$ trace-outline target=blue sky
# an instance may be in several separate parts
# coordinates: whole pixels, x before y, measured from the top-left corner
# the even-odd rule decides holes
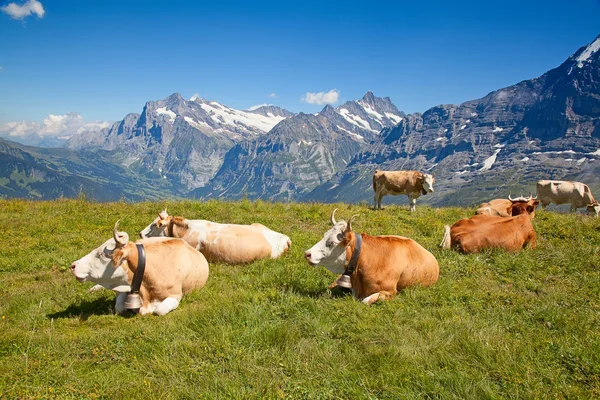
[[[295,112],[317,112],[325,105],[304,102],[307,93],[334,92],[333,105],[361,97],[370,89],[379,97],[389,96],[399,109],[408,112],[423,111],[440,103],[457,103],[481,97],[491,91],[537,76],[557,66],[580,47],[590,43],[600,32],[600,0],[546,1],[299,1],[229,1],[25,0],[0,1],[0,128],[11,122],[27,123],[30,128],[47,124],[49,115],[60,116],[70,115],[81,123],[119,120],[129,112],[140,112],[146,101],[162,99],[177,91],[187,98],[195,94],[240,110],[262,103],[274,104]]]

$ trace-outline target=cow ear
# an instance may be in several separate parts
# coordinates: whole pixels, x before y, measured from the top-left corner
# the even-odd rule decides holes
[[[128,250],[126,246],[125,248],[121,249],[117,249],[113,252],[112,257],[112,261],[116,268],[117,267],[118,267],[127,259],[128,255]]]

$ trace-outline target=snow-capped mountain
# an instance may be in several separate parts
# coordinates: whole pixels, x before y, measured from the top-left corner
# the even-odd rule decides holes
[[[300,113],[281,122],[265,135],[238,143],[228,152],[221,168],[213,180],[205,187],[192,192],[193,197],[215,197],[238,198],[242,197],[290,200],[324,182],[331,178],[337,172],[343,170],[353,156],[379,135],[381,129],[392,126],[403,120],[405,114],[398,111],[389,98],[377,98],[369,91],[362,99],[345,103],[335,109],[328,105],[315,115]]]
[[[221,166],[225,153],[236,143],[242,140],[264,134],[293,113],[274,106],[266,108],[262,107],[252,111],[244,111],[233,109],[214,101],[209,101],[195,96],[188,100],[183,99],[180,94],[176,93],[163,100],[146,102],[141,114],[128,114],[124,119],[113,124],[110,128],[95,132],[85,132],[75,135],[66,143],[66,147],[73,149],[100,149],[113,151],[115,160],[121,164],[141,173],[153,175],[158,179],[165,179],[176,186],[182,186],[181,192],[206,184],[214,175]]]
[[[561,65],[537,78],[495,91],[480,99],[466,102],[460,105],[440,105],[426,111],[408,116],[393,128],[382,131],[380,137],[354,157],[345,169],[300,199],[326,201],[372,201],[371,179],[374,169],[414,169],[432,172],[436,178],[436,192],[419,200],[436,204],[470,204],[520,190],[535,192],[535,183],[541,179],[571,179],[588,182],[594,191],[600,189],[600,37],[590,44],[579,49]]]

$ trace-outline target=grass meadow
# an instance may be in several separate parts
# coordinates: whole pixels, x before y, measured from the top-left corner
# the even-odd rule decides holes
[[[539,211],[534,221],[539,245],[516,254],[494,251],[469,256],[438,248],[444,226],[472,214],[475,208],[433,208],[417,205],[417,212],[410,214],[407,206],[391,206],[376,212],[363,205],[196,201],[96,203],[80,199],[39,202],[0,200],[3,241],[0,250],[0,398],[108,398],[190,399],[205,398],[384,399],[456,398],[461,399],[600,398],[600,220],[585,216]],[[184,297],[178,309],[163,317],[149,316],[124,317],[113,314],[115,294],[109,290],[87,293],[93,283],[78,284],[67,267],[109,238],[116,219],[132,239],[166,206],[171,215],[233,223],[260,222],[291,237],[292,249],[281,258],[240,266],[211,264],[207,286]],[[326,289],[336,276],[321,267],[310,268],[302,256],[329,227],[329,215],[336,206],[338,220],[359,214],[353,229],[371,234],[396,234],[413,238],[434,254],[440,263],[440,279],[433,287],[407,289],[390,301],[366,306],[340,291]]]

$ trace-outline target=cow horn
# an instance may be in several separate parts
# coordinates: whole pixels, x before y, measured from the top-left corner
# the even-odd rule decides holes
[[[337,208],[335,208],[332,213],[331,216],[331,223],[334,225],[338,224],[337,223],[334,217],[335,213],[337,210]]]
[[[511,197],[511,193],[509,191],[508,198],[510,201],[516,201]]]
[[[165,206],[165,209],[158,214],[161,219],[166,219],[168,216],[167,212],[167,208]]]
[[[128,241],[128,237],[127,233],[123,233],[119,234],[118,229],[118,225],[120,220],[117,220],[115,224],[113,234],[117,247],[124,247],[127,245]]]
[[[346,231],[347,232],[351,232],[352,230],[351,224],[355,217],[359,216],[357,215],[353,215],[349,220],[347,224]]]

